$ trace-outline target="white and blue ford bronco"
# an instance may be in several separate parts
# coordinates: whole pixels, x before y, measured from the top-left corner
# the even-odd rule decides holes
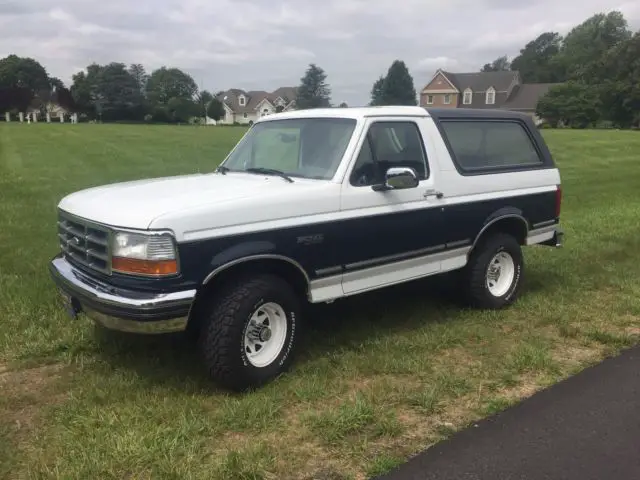
[[[403,282],[453,271],[468,302],[479,308],[501,308],[515,301],[523,279],[522,246],[537,244],[555,247],[563,244],[559,222],[561,199],[560,174],[544,141],[530,117],[509,111],[391,107],[316,109],[281,113],[259,119],[247,132],[218,168],[209,173],[141,180],[88,189],[71,194],[59,202],[57,227],[61,251],[51,262],[50,271],[72,316],[81,312],[108,329],[142,333],[187,331],[195,333],[203,361],[213,380],[228,388],[241,391],[266,383],[290,367],[299,339],[304,302],[327,302]]]

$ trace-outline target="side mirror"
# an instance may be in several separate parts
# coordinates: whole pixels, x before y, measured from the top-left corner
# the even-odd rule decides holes
[[[416,188],[419,184],[419,179],[415,169],[404,167],[394,167],[388,169],[385,175],[385,183],[383,184],[375,185],[372,187],[374,191],[382,191],[403,189]]]

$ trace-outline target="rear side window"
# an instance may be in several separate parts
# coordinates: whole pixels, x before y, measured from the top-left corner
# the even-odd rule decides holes
[[[442,127],[449,143],[455,162],[462,171],[470,173],[492,173],[497,170],[502,171],[519,170],[541,166],[543,162],[529,135],[521,123],[513,121],[472,120],[474,121],[442,121]]]

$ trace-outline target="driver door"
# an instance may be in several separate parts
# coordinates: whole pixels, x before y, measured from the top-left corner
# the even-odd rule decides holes
[[[344,270],[342,285],[345,294],[353,293],[400,281],[436,273],[441,270],[441,260],[429,257],[444,249],[444,235],[442,231],[442,202],[434,190],[437,173],[428,160],[418,119],[377,118],[370,120],[356,160],[344,179],[341,201],[341,212],[350,213],[344,229],[340,257]],[[418,185],[407,188],[380,191],[371,187],[385,183],[386,170],[397,167],[411,167],[417,174],[419,181]]]

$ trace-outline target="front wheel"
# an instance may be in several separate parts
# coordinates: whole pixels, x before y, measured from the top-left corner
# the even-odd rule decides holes
[[[300,310],[298,298],[289,284],[277,276],[269,275],[253,275],[239,279],[216,297],[204,321],[204,326],[199,339],[201,354],[211,377],[222,386],[238,391],[259,387],[285,372],[290,366],[299,335],[298,319]]]
[[[524,262],[521,248],[517,240],[511,235],[499,233],[487,238],[475,248],[464,271],[464,277],[466,296],[469,302],[476,307],[486,309],[498,309],[510,305],[517,299],[523,279],[524,267]]]

